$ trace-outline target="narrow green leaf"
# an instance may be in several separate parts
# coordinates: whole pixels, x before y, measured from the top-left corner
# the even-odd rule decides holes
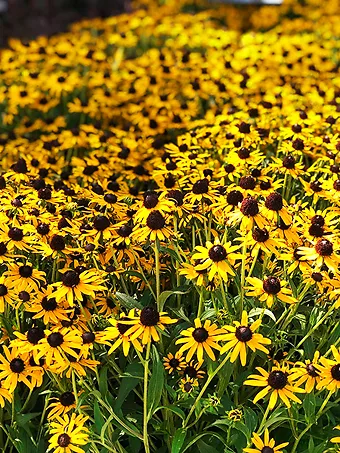
[[[117,298],[123,306],[129,310],[135,308],[141,309],[143,308],[142,306],[137,300],[130,296],[123,293],[117,292],[116,291],[116,296]]]
[[[171,447],[171,453],[180,453],[181,451],[181,449],[185,440],[187,432],[186,429],[179,428],[181,429],[177,429],[173,438],[172,444]]]
[[[127,397],[132,390],[137,386],[140,381],[140,379],[143,375],[143,366],[137,362],[133,362],[127,366],[126,371],[129,375],[129,377],[122,377],[116,401],[113,409],[117,412],[120,410]]]
[[[151,378],[149,383],[148,392],[148,418],[150,418],[158,406],[159,404],[164,386],[164,368],[163,364],[160,359],[156,348],[153,345],[153,351],[152,355],[153,361]]]
[[[162,311],[165,303],[168,298],[173,295],[182,294],[187,294],[190,290],[191,289],[186,286],[186,287],[182,287],[176,288],[173,290],[165,291],[160,294],[159,301],[160,311]]]

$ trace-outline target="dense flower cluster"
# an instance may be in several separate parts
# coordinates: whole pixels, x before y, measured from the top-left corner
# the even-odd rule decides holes
[[[87,20],[73,25],[69,33],[24,43],[13,39],[0,56],[0,150],[1,154],[0,205],[0,360],[1,452],[53,451],[57,453],[167,451],[178,452],[210,451],[261,453],[337,451],[330,446],[340,442],[332,433],[339,417],[340,355],[339,345],[340,266],[340,129],[340,3],[336,0],[321,5],[315,1],[285,1],[281,7],[241,8],[229,6],[208,7],[204,2],[168,1],[160,7],[155,1],[135,2],[133,13],[107,19]]]

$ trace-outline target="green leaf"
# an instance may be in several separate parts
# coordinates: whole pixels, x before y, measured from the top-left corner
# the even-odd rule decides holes
[[[132,390],[136,387],[143,375],[143,366],[137,362],[133,362],[127,366],[126,371],[129,375],[128,377],[122,377],[116,401],[114,407],[114,409],[116,412],[120,410],[127,397]]]
[[[189,324],[193,324],[192,323],[188,317],[185,314],[182,307],[179,309],[170,308],[173,313],[179,318],[183,319],[189,323]]]
[[[207,319],[212,318],[216,316],[216,312],[215,309],[207,309],[209,310],[205,310],[201,317],[201,321],[203,321]]]
[[[142,306],[137,300],[130,296],[125,294],[125,293],[116,292],[116,294],[115,294],[117,298],[123,306],[129,310],[135,308],[141,309],[143,308]]]
[[[251,432],[247,426],[243,423],[240,421],[234,423],[234,428],[239,431],[243,433],[247,440],[247,442],[249,442],[251,438]]]
[[[185,418],[185,414],[183,410],[178,407],[173,405],[168,405],[170,406],[161,406],[157,407],[157,408],[154,412],[154,413],[159,410],[162,409],[168,410],[174,413],[180,417],[183,421]]]
[[[182,294],[187,294],[190,290],[191,289],[187,287],[189,286],[183,286],[185,287],[180,287],[173,289],[175,290],[166,291],[162,292],[159,297],[159,301],[160,311],[162,311],[165,303],[168,298],[173,295]]]
[[[171,448],[171,453],[178,453],[180,452],[186,437],[187,432],[186,429],[179,428],[181,429],[177,429],[173,438]]]
[[[313,393],[306,394],[303,401],[303,405],[305,417],[305,419],[308,424],[310,423],[314,423],[315,419],[316,406],[316,402],[314,393],[312,392]]]
[[[159,355],[155,346],[153,346],[152,356],[153,360],[152,372],[151,377],[149,384],[148,391],[148,418],[150,418],[158,406],[159,404],[164,386],[164,367],[159,357]]]
[[[103,417],[98,403],[95,399],[94,404],[94,424],[95,432],[98,434],[100,434],[102,428],[105,423],[104,417]]]
[[[215,448],[210,445],[206,444],[203,440],[199,440],[197,443],[197,446],[200,453],[219,453],[219,451],[215,449]]]
[[[224,439],[218,434],[214,432],[212,432],[206,431],[206,432],[199,434],[191,438],[185,446],[181,453],[183,453],[189,449],[194,444],[205,436],[210,436],[218,438],[222,443],[223,445],[224,443]]]
[[[263,309],[261,308],[255,308],[249,311],[249,317],[254,317],[262,315]],[[264,311],[264,315],[266,315],[270,317],[274,322],[276,322],[276,318],[273,312],[268,309],[265,309]]]

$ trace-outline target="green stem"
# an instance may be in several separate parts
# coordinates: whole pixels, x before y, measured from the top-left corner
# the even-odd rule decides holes
[[[330,391],[327,397],[320,408],[316,416],[315,420],[311,423],[309,423],[306,427],[300,434],[296,440],[291,451],[291,453],[295,453],[299,443],[302,438],[317,421],[320,416],[323,415],[324,409],[326,406],[332,394]]]
[[[261,432],[263,429],[267,419],[269,412],[270,408],[269,410],[269,405],[268,403],[266,410],[264,414],[260,425],[258,431],[259,434],[261,434]]]
[[[150,341],[147,345],[146,356],[144,363],[144,389],[143,412],[143,440],[145,449],[145,453],[150,453],[149,441],[148,434],[147,425],[148,427],[148,380],[149,364],[150,350],[151,346],[151,342]]]
[[[189,413],[187,417],[183,422],[182,426],[183,430],[188,424],[188,423],[200,400],[204,394],[209,385],[212,380],[229,359],[230,355],[230,352],[221,363],[215,370],[208,378],[205,384],[202,388],[201,392],[200,392],[191,408]]]
[[[326,319],[333,311],[335,307],[335,302],[329,309],[327,312],[315,325],[302,339],[298,344],[290,353],[286,358],[287,361],[295,351],[311,336],[314,332]]]
[[[160,290],[160,269],[159,250],[159,244],[158,239],[156,239],[155,244],[154,250],[155,256],[155,263],[156,283],[156,296],[157,308],[159,312],[160,310],[159,304]]]
[[[79,410],[78,403],[79,403],[78,398],[78,394],[76,385],[75,374],[74,370],[72,370],[72,383],[73,391],[75,399],[76,410]]]
[[[197,317],[200,318],[203,312],[204,308],[204,293],[203,288],[200,292],[199,299],[199,306],[198,308]]]

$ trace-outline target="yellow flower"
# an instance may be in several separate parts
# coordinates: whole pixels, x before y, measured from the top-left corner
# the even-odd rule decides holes
[[[247,296],[253,296],[258,297],[261,302],[265,302],[269,308],[273,305],[275,298],[287,303],[292,304],[297,301],[292,295],[292,291],[288,288],[286,288],[287,282],[280,279],[274,276],[269,276],[263,281],[255,277],[247,277],[246,280],[251,286],[244,287],[247,290],[251,290],[246,293]]]
[[[255,403],[262,399],[267,395],[270,394],[268,409],[274,409],[278,399],[281,399],[284,404],[289,408],[291,405],[290,400],[300,403],[302,402],[294,393],[304,393],[305,391],[297,386],[293,381],[291,372],[290,372],[288,367],[284,366],[280,367],[275,365],[269,373],[267,371],[260,367],[255,368],[259,371],[260,375],[250,375],[243,384],[258,387],[264,387],[256,396],[253,401]]]
[[[195,268],[198,272],[206,269],[209,270],[208,279],[211,281],[217,273],[225,281],[227,281],[228,274],[234,277],[235,273],[231,266],[240,255],[233,252],[240,247],[238,246],[232,246],[230,242],[222,245],[219,240],[216,238],[214,244],[210,242],[206,242],[206,247],[200,246],[196,247],[197,252],[191,257],[195,260],[201,260],[201,263],[195,266]]]
[[[89,432],[88,428],[84,426],[89,417],[81,414],[77,416],[74,412],[69,418],[69,414],[64,414],[63,417],[56,417],[55,421],[50,422],[50,428],[49,430],[52,436],[49,440],[50,448],[53,448],[54,453],[83,453],[84,451],[80,446],[86,445],[88,442]]]
[[[245,448],[242,450],[246,453],[282,453],[282,449],[290,443],[288,442],[283,443],[276,446],[275,444],[275,440],[270,438],[268,429],[265,429],[264,434],[263,441],[257,433],[253,433],[252,441],[255,448]]]
[[[215,360],[215,356],[212,348],[215,349],[220,350],[220,346],[218,344],[219,339],[218,335],[226,333],[223,329],[219,329],[216,324],[211,324],[211,320],[205,320],[203,327],[200,319],[196,318],[194,322],[195,327],[191,327],[181,332],[181,334],[185,338],[181,338],[176,341],[176,344],[183,344],[178,351],[181,353],[188,350],[186,357],[188,363],[196,352],[199,363],[203,361],[204,350],[212,360]]]
[[[225,345],[221,347],[220,353],[222,354],[231,350],[230,360],[233,364],[236,360],[239,355],[243,367],[246,363],[247,345],[254,353],[257,349],[268,354],[269,352],[265,345],[271,344],[271,340],[263,337],[261,334],[254,332],[260,327],[261,323],[260,319],[249,325],[247,312],[243,310],[242,315],[241,322],[234,321],[235,326],[224,326],[223,328],[229,332],[219,337],[220,341],[228,341]]]

